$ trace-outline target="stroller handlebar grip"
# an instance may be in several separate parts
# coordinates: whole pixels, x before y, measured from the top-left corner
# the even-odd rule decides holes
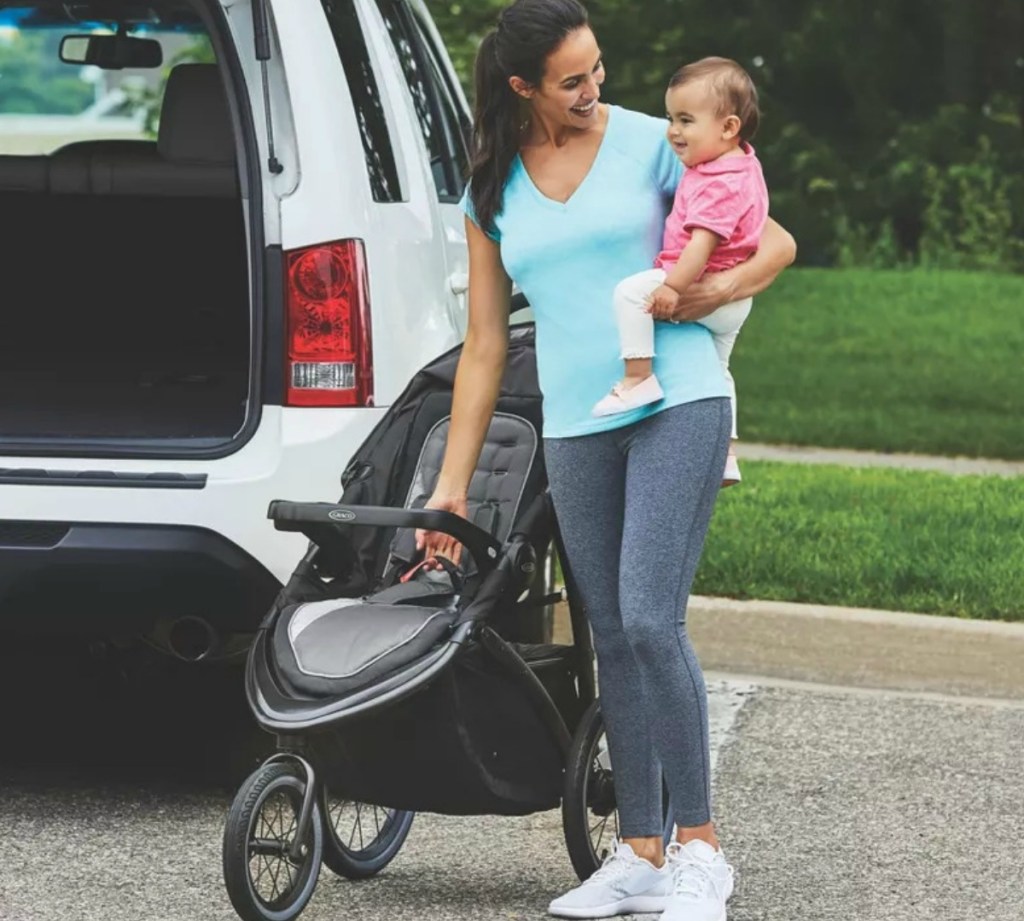
[[[480,567],[484,568],[497,559],[502,545],[487,532],[461,516],[446,511],[430,509],[416,509],[275,500],[269,506],[268,517],[274,521],[276,530],[304,532],[304,525],[321,525],[419,528],[443,532],[455,538],[469,550]]]

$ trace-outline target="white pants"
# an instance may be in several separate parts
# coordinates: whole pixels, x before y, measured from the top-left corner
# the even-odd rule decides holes
[[[649,358],[654,356],[654,319],[646,312],[647,300],[657,287],[665,282],[668,273],[660,269],[652,269],[626,278],[615,288],[614,301],[623,359]],[[732,437],[737,438],[735,382],[729,369],[730,356],[741,328],[751,311],[752,299],[748,298],[724,305],[697,322],[712,332],[715,346],[729,389],[733,417]]]

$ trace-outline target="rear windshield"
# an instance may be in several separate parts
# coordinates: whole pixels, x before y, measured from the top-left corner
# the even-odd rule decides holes
[[[187,62],[213,62],[212,44],[198,20],[182,14],[181,3],[147,4],[149,23],[119,23],[92,18],[89,12],[112,5],[97,3],[56,4],[49,2],[5,8],[0,0],[0,155],[47,155],[69,143],[98,140],[151,140],[156,137],[167,76],[172,66]],[[61,61],[61,45],[66,36],[113,35],[120,26],[126,36],[156,41],[161,48],[159,65],[119,69]],[[67,21],[66,10],[73,9],[78,21]]]

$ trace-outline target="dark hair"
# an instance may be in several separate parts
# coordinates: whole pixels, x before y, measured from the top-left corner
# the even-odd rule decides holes
[[[750,76],[742,66],[730,59],[719,57],[708,57],[680,68],[669,81],[670,88],[699,80],[707,80],[710,92],[714,95],[717,103],[716,114],[720,117],[736,115],[741,122],[740,141],[750,141],[759,127],[760,115],[757,90]]]
[[[504,189],[512,163],[520,147],[523,116],[522,100],[509,86],[509,77],[516,76],[533,85],[539,84],[544,74],[546,61],[568,35],[588,24],[588,12],[578,0],[517,0],[500,13],[496,27],[483,39],[477,54],[475,66],[475,99],[473,155],[470,170],[472,205],[478,225],[486,231],[494,230],[494,219],[501,209]]]

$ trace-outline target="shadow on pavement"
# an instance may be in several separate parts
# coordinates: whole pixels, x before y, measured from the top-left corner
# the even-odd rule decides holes
[[[5,703],[6,743],[0,751],[0,772],[28,780],[93,783],[135,782],[233,788],[255,764],[261,750],[271,747],[272,739],[254,727],[243,692],[243,662],[187,665],[142,646],[114,649],[77,640],[6,635],[0,645],[0,692]]]

